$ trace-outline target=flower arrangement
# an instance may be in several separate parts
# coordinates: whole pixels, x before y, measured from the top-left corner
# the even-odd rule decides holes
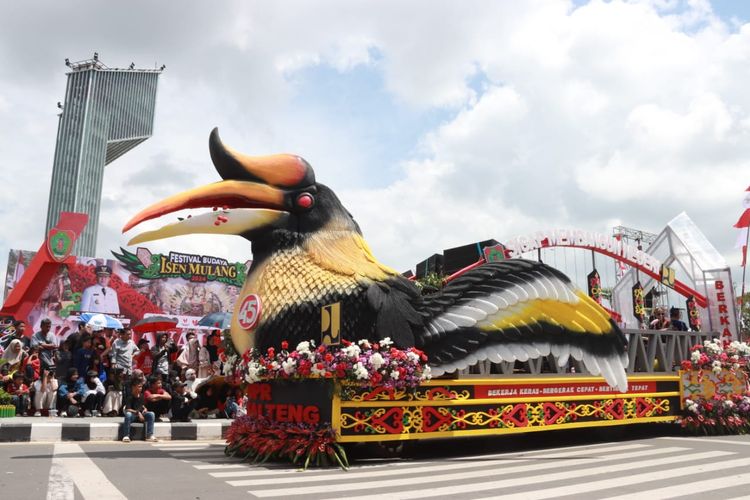
[[[716,394],[712,399],[698,398],[685,398],[685,413],[678,421],[683,429],[695,434],[715,435],[726,434],[745,434],[750,432],[750,393],[743,394]]]
[[[310,465],[324,465],[337,464],[344,469],[348,469],[348,462],[344,449],[335,442],[335,433],[330,426],[314,426],[302,423],[285,423],[275,422],[261,417],[241,416],[234,420],[226,435],[227,444],[224,454],[251,460],[256,463],[263,463],[270,459],[287,459],[295,463],[300,463],[305,470]]]
[[[281,348],[278,352],[272,347],[263,352],[253,348],[241,355],[230,353],[224,365],[224,375],[237,382],[243,381],[253,383],[265,380],[289,380],[311,378],[327,378],[359,385],[377,385],[396,390],[407,390],[416,388],[423,381],[430,379],[430,368],[425,354],[416,348],[400,349],[395,347],[388,337],[377,343],[361,340],[355,343],[344,340],[341,346],[315,345],[314,341],[304,341],[299,343],[294,350],[290,351],[287,341],[281,342]]]
[[[691,348],[690,359],[681,362],[681,368],[684,370],[710,370],[717,374],[724,370],[736,371],[741,368],[745,368],[750,360],[750,346],[744,342],[733,341],[729,342],[718,339],[704,341],[703,345],[698,344]]]

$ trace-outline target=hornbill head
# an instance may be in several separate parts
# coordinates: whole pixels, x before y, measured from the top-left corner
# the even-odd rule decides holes
[[[297,235],[298,242],[321,231],[347,232],[359,235],[359,227],[329,187],[316,183],[314,171],[308,162],[299,156],[287,154],[253,157],[242,154],[224,145],[216,128],[210,134],[209,145],[212,161],[223,181],[188,190],[159,201],[140,211],[123,228],[124,233],[144,221],[184,209],[213,207],[213,211],[190,217],[135,236],[129,241],[130,245],[171,237],[196,233],[240,235],[253,242],[253,253],[263,253],[273,240],[272,233],[281,231]]]
[[[123,228],[123,233],[144,221],[184,209],[213,207],[213,211],[190,217],[135,236],[129,241],[130,245],[176,236],[197,233],[240,235],[252,242],[253,263],[235,308],[231,329],[233,342],[240,353],[255,345],[256,339],[238,323],[238,308],[243,298],[255,293],[262,298],[265,311],[281,311],[293,300],[300,300],[301,290],[310,295],[315,290],[305,279],[305,275],[326,276],[322,285],[335,287],[337,283],[346,282],[369,283],[383,280],[398,273],[376,261],[362,236],[359,227],[331,189],[316,182],[312,167],[297,155],[284,154],[261,157],[246,156],[223,145],[215,128],[209,140],[212,163],[224,180],[177,194],[155,203],[136,214]],[[277,264],[274,271],[283,273],[285,282],[294,289],[286,293],[264,287],[265,269],[279,262],[285,263],[282,270]],[[257,323],[258,330],[273,316],[270,312]],[[310,265],[321,271],[311,273]]]

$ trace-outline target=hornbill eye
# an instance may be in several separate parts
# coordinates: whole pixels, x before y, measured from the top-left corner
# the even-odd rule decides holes
[[[304,209],[309,209],[313,207],[315,202],[314,197],[310,193],[304,192],[297,196],[295,203],[297,207]]]

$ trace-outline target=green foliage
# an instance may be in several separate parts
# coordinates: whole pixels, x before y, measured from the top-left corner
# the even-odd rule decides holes
[[[0,389],[0,406],[3,405],[7,405],[11,404],[12,400],[11,395],[6,392],[1,388]]]
[[[422,293],[424,295],[438,291],[443,288],[443,281],[444,277],[442,275],[435,273],[429,273],[423,277],[416,280],[415,283]]]

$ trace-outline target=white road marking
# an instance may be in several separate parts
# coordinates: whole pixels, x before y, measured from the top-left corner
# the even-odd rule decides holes
[[[668,440],[685,441],[689,441],[707,443],[716,443],[737,445],[744,446],[750,446],[750,440],[743,441],[739,441],[724,439],[715,439],[708,437],[703,438],[697,437],[660,437],[659,440]]]
[[[646,482],[686,476],[694,474],[723,470],[734,467],[742,467],[750,465],[750,458],[737,460],[733,459],[674,468],[666,470],[664,469],[633,475],[618,479],[609,478],[586,483],[577,483],[571,486],[552,488],[519,494],[502,496],[489,497],[495,499],[524,499],[529,498],[529,493],[536,499],[554,498],[564,495],[577,494],[602,490],[615,487],[619,484],[637,484]],[[736,484],[728,477],[723,477],[722,485],[727,486]],[[654,491],[649,491],[645,494],[650,498],[666,498],[662,496],[654,496]]]
[[[730,486],[737,487],[750,484],[750,473],[731,475],[699,481],[684,483],[655,489],[651,489],[647,492],[637,493],[612,497],[607,497],[607,500],[623,500],[627,499],[632,500],[639,500],[646,496],[651,499],[662,499],[675,498],[698,494],[712,491]],[[738,498],[749,498],[747,497],[735,497]]]
[[[576,470],[565,470],[560,472],[541,475],[484,482],[437,488],[433,488],[426,490],[405,492],[392,495],[392,498],[421,498],[440,495],[461,494],[506,488],[517,488],[518,486],[576,478],[584,478],[598,474],[610,473],[650,467],[661,467],[665,465],[688,462],[735,454],[728,452],[713,451],[693,454],[684,454],[666,458],[638,461],[631,463],[622,463],[604,466],[583,468]],[[674,449],[661,449],[652,451],[653,455],[658,452],[674,452]],[[563,464],[553,464],[557,467],[575,465],[568,461]],[[569,490],[569,494],[577,493],[579,484]],[[524,498],[537,498],[535,495],[526,492]],[[610,485],[616,485],[612,479],[608,479]],[[629,476],[625,479],[633,478]],[[353,500],[353,496],[348,499]],[[607,460],[598,460],[602,462]]]
[[[241,464],[207,464],[205,465],[194,465],[193,468],[200,470],[215,470],[220,469],[241,468],[245,469],[250,467],[249,465]]]
[[[55,445],[48,487],[47,500],[74,499],[73,483],[78,489],[84,499],[119,500],[127,500],[125,496],[110,482],[101,470],[85,453],[79,445],[72,443],[57,443]]]
[[[386,475],[407,474],[425,471],[456,470],[486,466],[489,461],[505,465],[512,463],[527,462],[533,459],[537,455],[544,454],[546,459],[574,457],[581,459],[581,452],[572,447],[561,450],[549,456],[551,450],[539,450],[521,455],[508,453],[492,456],[505,459],[500,461],[490,459],[491,456],[484,456],[477,457],[475,462],[462,461],[448,463],[436,460],[431,461],[395,462],[354,467],[345,472],[336,467],[322,470],[314,469],[309,469],[303,472],[310,474],[345,474],[347,478],[361,477],[365,478],[374,475]],[[251,470],[243,471],[222,472],[210,473],[215,477],[245,477],[283,475],[292,473],[299,474],[301,470],[291,466],[287,468],[272,470],[262,467],[258,467]],[[629,444],[613,446],[601,447],[593,451],[600,453],[647,448],[646,444]],[[315,481],[332,480],[328,477],[314,477],[306,476],[305,482]],[[228,483],[237,486],[244,486],[248,485],[241,482],[228,481]],[[365,472],[376,467],[381,472]],[[383,471],[383,467],[390,467],[391,470]],[[256,479],[252,484],[258,484]],[[268,484],[273,484],[270,479]],[[278,481],[277,477],[272,481]]]
[[[368,489],[376,489],[390,487],[405,487],[433,483],[437,481],[460,480],[487,477],[487,469],[477,470],[463,473],[443,474],[437,477],[428,476],[389,480],[371,481],[343,484],[251,491],[255,496],[266,497],[335,492]],[[563,466],[584,465],[590,466],[594,463],[598,463],[684,451],[685,448],[672,447],[674,448],[652,449],[611,455],[604,457],[573,459],[562,462],[545,460],[545,463],[535,463],[528,465],[507,466],[508,461],[498,461],[498,469],[493,472],[497,475],[505,475],[513,473],[554,469],[558,469]],[[406,497],[413,493],[415,497],[424,496],[434,496],[439,489],[430,488],[411,492],[388,493],[389,498],[397,498]],[[544,476],[536,476],[530,481],[539,482],[553,476],[558,476],[563,473],[551,473]],[[449,493],[465,493],[474,485],[467,484],[454,487],[459,491]],[[527,479],[512,478],[501,482],[512,486],[518,481]],[[564,473],[572,477],[581,471],[572,471]],[[361,498],[381,498],[381,495],[368,496]],[[620,464],[615,467],[627,467],[629,464]],[[644,464],[650,461],[642,461],[635,464]],[[254,484],[251,479],[247,485]],[[348,496],[349,500],[354,497]]]

